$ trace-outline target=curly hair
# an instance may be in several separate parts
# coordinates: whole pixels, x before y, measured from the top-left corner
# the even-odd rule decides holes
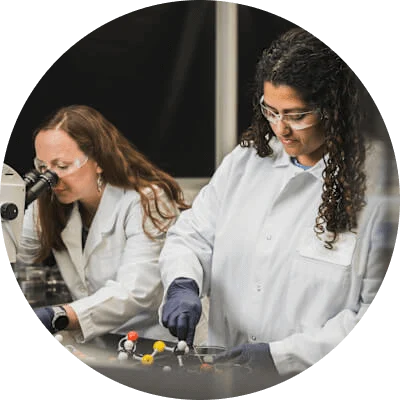
[[[117,187],[136,190],[139,194],[144,214],[142,224],[144,231],[149,238],[154,239],[151,234],[147,231],[145,221],[149,218],[155,227],[161,231],[165,232],[176,216],[176,211],[170,210],[166,211],[159,202],[158,195],[161,189],[172,203],[181,211],[190,207],[184,201],[183,193],[177,182],[168,174],[157,167],[132,145],[120,131],[98,111],[88,106],[80,105],[71,105],[60,109],[41,124],[35,131],[33,135],[33,142],[40,131],[54,129],[62,129],[76,142],[81,150],[90,158],[96,161],[103,171],[102,175],[105,182]],[[36,262],[44,261],[51,253],[52,249],[60,250],[66,248],[61,238],[61,232],[65,228],[73,205],[61,203],[48,191],[38,198],[39,225],[38,230],[41,245]]]
[[[320,239],[325,231],[331,232],[331,238],[324,241],[326,247],[331,249],[340,232],[351,231],[357,227],[358,212],[365,206],[366,176],[364,170],[366,148],[363,136],[360,131],[361,118],[360,101],[360,83],[355,75],[342,59],[321,41],[301,28],[294,28],[275,40],[268,49],[264,51],[256,67],[253,107],[253,119],[250,127],[242,135],[240,143],[242,147],[254,146],[260,157],[272,156],[273,152],[269,142],[275,135],[260,111],[259,100],[263,94],[264,82],[270,82],[277,86],[286,85],[294,89],[310,108],[318,108],[323,116],[322,122],[325,139],[326,154],[330,157],[323,157],[325,164],[323,174],[322,201],[319,206],[314,228],[316,234]]]

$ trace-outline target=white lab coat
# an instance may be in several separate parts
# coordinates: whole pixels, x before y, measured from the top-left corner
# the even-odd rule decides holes
[[[129,329],[134,329],[142,336],[160,339],[172,339],[167,330],[158,324],[157,312],[163,293],[158,263],[159,256],[166,234],[160,233],[147,218],[147,225],[151,232],[158,234],[157,241],[150,240],[145,234],[142,227],[143,214],[139,194],[135,191],[122,189],[107,184],[89,232],[84,250],[82,253],[82,223],[77,203],[75,203],[69,220],[61,235],[67,250],[52,251],[62,276],[74,300],[70,305],[78,315],[81,331],[75,334],[77,341],[88,341],[96,336],[110,332],[126,333]],[[20,245],[17,256],[17,264],[31,265],[39,245],[34,221],[36,206],[30,206],[26,213]],[[161,198],[165,208],[171,209],[164,193]]]
[[[270,342],[271,354],[280,374],[298,373],[315,363],[330,351],[347,335],[367,309],[382,282],[388,263],[388,258],[381,257],[380,248],[385,247],[382,226],[376,223],[387,210],[377,200],[371,201],[370,210],[366,212],[358,234],[349,232],[341,234],[333,250],[327,250],[313,232],[318,206],[321,202],[323,159],[307,171],[293,165],[279,143],[273,140],[274,156],[263,158],[256,155],[255,149],[238,147],[226,157],[207,186],[203,188],[195,200],[191,209],[182,213],[177,222],[169,231],[160,258],[160,266],[165,290],[175,278],[183,276],[194,279],[204,294],[210,294],[210,306],[208,344],[229,347],[243,343]],[[396,225],[398,220],[398,204],[396,201],[394,217]]]

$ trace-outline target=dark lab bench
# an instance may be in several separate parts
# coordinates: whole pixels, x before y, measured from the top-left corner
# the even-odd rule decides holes
[[[179,365],[176,355],[169,351],[157,354],[152,365],[142,365],[140,361],[131,358],[124,361],[118,360],[118,344],[122,337],[118,335],[108,335],[95,339],[89,343],[79,344],[67,333],[62,332],[63,340],[61,344],[82,361],[98,372],[115,381],[129,387],[148,393],[166,397],[189,399],[216,399],[239,396],[256,392],[283,382],[284,378],[278,378],[273,372],[265,371],[259,371],[246,367],[235,365],[225,365],[204,369],[204,364],[192,349],[187,355],[183,356],[183,367]],[[152,354],[154,339],[138,338],[135,355]],[[167,346],[174,347],[175,343],[166,342]]]
[[[192,350],[182,357],[184,366],[180,366],[176,354],[170,351],[166,351],[155,355],[153,365],[143,365],[140,360],[130,358],[124,361],[118,360],[118,344],[124,336],[110,334],[99,337],[87,343],[78,343],[69,332],[63,330],[58,338],[62,338],[59,343],[76,358],[105,377],[107,381],[122,385],[134,391],[167,397],[183,399],[218,399],[253,394],[257,392],[275,391],[281,380],[275,375],[275,371],[256,371],[249,368],[232,364],[215,366],[205,365],[203,357],[207,352],[212,352],[211,348],[199,348],[200,356]],[[42,306],[66,303],[70,301],[69,294],[59,276],[54,269],[48,269],[46,273],[47,283],[41,287],[32,279],[26,280],[23,274],[17,275],[17,281],[25,297],[26,302],[33,308]],[[135,354],[139,356],[153,353],[153,345],[158,339],[142,338],[138,337]],[[164,342],[169,347],[175,347],[176,343]]]

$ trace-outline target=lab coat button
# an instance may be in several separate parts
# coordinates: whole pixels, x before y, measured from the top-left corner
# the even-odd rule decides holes
[[[257,337],[256,339],[256,336],[251,336],[251,340],[254,341],[256,341]]]
[[[266,236],[267,240],[271,240],[272,239],[272,235],[271,234],[267,234]]]

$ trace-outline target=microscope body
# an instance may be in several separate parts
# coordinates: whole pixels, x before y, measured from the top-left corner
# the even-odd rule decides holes
[[[2,231],[8,257],[16,278],[26,298],[31,306],[38,306],[63,303],[70,301],[71,297],[69,292],[62,278],[57,266],[53,263],[40,265],[17,265],[16,260],[16,255],[22,232],[23,226],[24,214],[27,206],[39,196],[44,191],[56,184],[58,178],[52,173],[41,174],[31,171],[22,178],[16,171],[6,164],[3,164],[0,195],[0,200]]]
[[[0,194],[1,219],[3,236],[7,252],[7,254],[11,264],[16,262],[16,251],[22,231],[25,207],[26,187],[25,181],[22,178],[16,171],[6,164],[3,164]]]
[[[25,209],[45,191],[49,190],[57,184],[58,180],[57,174],[49,169],[41,173],[35,170],[30,171],[21,178],[18,173],[9,166],[4,163],[2,174],[0,197],[0,204],[3,234],[5,238],[6,247],[10,262],[13,263],[16,261],[16,251],[22,231],[23,221]]]

